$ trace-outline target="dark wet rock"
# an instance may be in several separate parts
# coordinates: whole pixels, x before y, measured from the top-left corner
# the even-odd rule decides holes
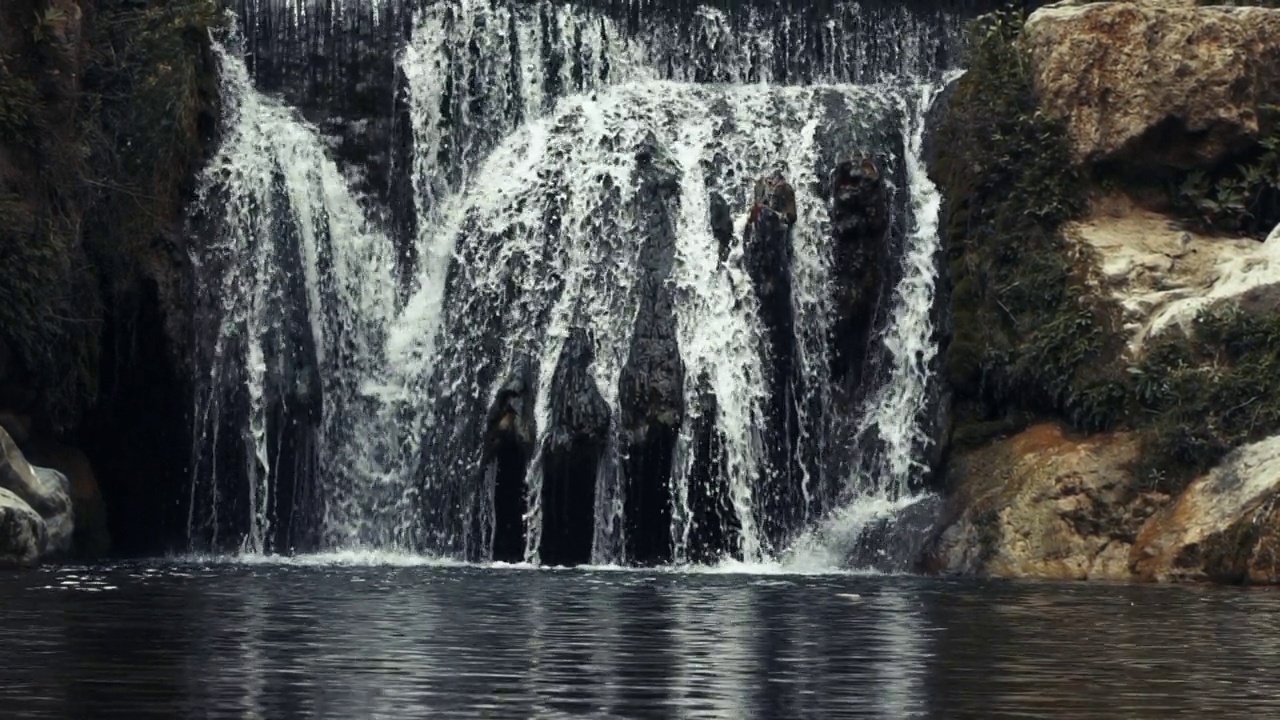
[[[909,572],[915,570],[931,537],[940,521],[946,501],[939,495],[927,495],[896,512],[877,517],[868,523],[858,534],[853,546],[848,550],[845,562],[848,567],[859,569],[871,569],[883,572]]]
[[[733,242],[733,221],[731,211],[727,202],[719,193],[712,193],[709,200],[711,228],[713,236],[717,242],[719,258],[723,263],[727,258]]]
[[[637,288],[639,305],[628,357],[621,374],[619,392],[624,432],[622,446],[627,482],[625,487],[627,559],[644,564],[670,561],[671,553],[671,498],[669,486],[672,453],[684,414],[683,399],[684,369],[679,349],[671,281],[676,249],[675,221],[678,211],[679,174],[673,162],[650,136],[637,153],[638,186],[636,213],[640,227],[646,231],[639,261],[643,274]]]
[[[694,457],[689,480],[688,500],[690,528],[687,549],[687,560],[696,563],[715,563],[731,555],[732,550],[737,547],[740,534],[740,523],[730,500],[729,479],[726,474],[721,434],[716,429],[717,411],[716,400],[704,375],[699,382],[698,404],[688,421],[693,423]]]
[[[550,416],[543,453],[543,475],[541,507],[543,525],[539,557],[545,565],[563,565],[585,564],[590,561],[594,526],[594,502],[596,481],[600,460],[609,443],[611,412],[589,372],[594,356],[593,342],[585,330],[576,327],[566,341],[552,379]]]
[[[526,512],[525,484],[526,468],[532,458],[536,433],[535,402],[532,365],[527,357],[522,356],[516,360],[507,380],[499,390],[486,418],[484,464],[494,466],[494,525],[493,560],[515,562],[523,560],[525,533],[524,516]]]
[[[831,218],[834,246],[834,288],[836,317],[832,327],[831,348],[832,373],[836,382],[851,381],[847,384],[855,388],[860,381],[870,342],[878,302],[882,293],[884,278],[883,268],[888,252],[886,233],[889,225],[888,191],[879,170],[870,158],[843,161],[833,170],[831,180]]]
[[[798,425],[793,410],[797,378],[793,377],[795,350],[794,319],[792,297],[792,227],[797,217],[794,190],[780,174],[758,180],[755,189],[755,200],[744,235],[744,262],[759,301],[761,318],[766,330],[766,355],[769,359],[769,398],[763,432],[769,464],[769,479],[760,492],[764,534],[773,547],[780,547],[803,513],[800,485],[801,472],[793,452],[798,434]]]

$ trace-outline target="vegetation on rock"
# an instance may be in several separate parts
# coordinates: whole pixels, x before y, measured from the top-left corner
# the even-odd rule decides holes
[[[1280,317],[1274,313],[1247,313],[1235,304],[1224,304],[1206,310],[1197,317],[1190,337],[1179,331],[1167,333],[1150,346],[1139,364],[1131,370],[1141,415],[1137,421],[1148,430],[1138,480],[1168,492],[1180,490],[1190,480],[1208,470],[1233,448],[1280,432]]]
[[[1177,208],[1205,229],[1248,234],[1264,238],[1280,221],[1280,106],[1269,106],[1261,124],[1263,128],[1269,128],[1270,132],[1243,161],[1230,163],[1212,171],[1196,170],[1184,175],[1172,195]]]
[[[981,18],[973,28],[968,71],[958,82],[938,136],[938,146],[950,149],[938,159],[933,171],[949,204],[946,230],[955,330],[947,351],[946,374],[957,398],[957,442],[974,444],[982,441],[985,429],[1008,430],[1007,418],[1023,413],[1063,416],[1080,429],[1102,429],[1116,422],[1124,402],[1123,374],[1114,368],[1120,347],[1110,329],[1116,324],[1116,307],[1091,295],[1087,283],[1092,260],[1067,242],[1060,229],[1063,223],[1082,214],[1086,208],[1085,181],[1072,162],[1064,126],[1038,110],[1027,57],[1018,40],[1024,20],[1020,13],[1004,12]]]
[[[29,408],[41,424],[53,430],[71,426],[97,393],[104,313],[120,310],[147,264],[159,254],[156,238],[180,220],[184,187],[212,131],[213,75],[208,55],[209,29],[221,18],[217,0],[129,2],[109,0],[82,9],[73,3],[25,0],[9,8],[2,20],[15,26],[0,56],[0,339],[15,355],[7,383],[20,385],[39,398],[38,407]]]
[[[1019,430],[1037,418],[1060,418],[1084,433],[1122,427],[1137,431],[1143,442],[1134,481],[1143,487],[1175,493],[1237,446],[1280,432],[1280,319],[1274,311],[1248,312],[1221,302],[1197,318],[1190,333],[1167,333],[1151,342],[1139,358],[1130,357],[1118,307],[1094,282],[1098,259],[1063,234],[1063,224],[1084,214],[1092,182],[1107,181],[1074,164],[1064,126],[1037,108],[1027,52],[1020,42],[1023,16],[1006,12],[983,17],[971,29],[971,51],[966,75],[958,81],[936,140],[943,151],[931,169],[949,205],[945,233],[954,331],[946,352],[945,375],[955,394],[953,446],[967,449]],[[1256,230],[1276,220],[1280,167],[1273,138],[1245,163],[1221,169],[1212,189],[1200,196],[1215,202],[1240,230]]]

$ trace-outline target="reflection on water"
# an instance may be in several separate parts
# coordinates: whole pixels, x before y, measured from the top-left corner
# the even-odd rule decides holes
[[[470,567],[180,564],[64,569],[0,575],[0,717],[534,717],[899,718],[1005,717],[1152,718],[1228,716],[1279,717],[1280,595],[1264,590],[1016,583],[956,583],[912,578],[496,569]]]

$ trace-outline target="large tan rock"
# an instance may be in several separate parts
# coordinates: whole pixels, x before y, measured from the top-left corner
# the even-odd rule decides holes
[[[1156,581],[1175,580],[1272,583],[1280,582],[1280,435],[1237,449],[1207,475],[1191,484],[1176,501],[1151,519],[1142,530],[1130,553],[1131,564],[1137,578]]]
[[[1129,549],[1142,523],[1168,500],[1163,494],[1135,492],[1129,467],[1138,455],[1138,438],[1122,432],[1073,438],[1056,424],[1043,424],[953,460],[948,480],[954,490],[943,520],[944,529],[925,558],[925,569],[944,574],[1061,579],[1129,579]]]
[[[1280,10],[1252,7],[1199,7],[1183,3],[1104,3],[1056,4],[1039,9],[1028,18],[1024,35],[1031,51],[1034,79],[1043,110],[1066,120],[1077,159],[1088,162],[1122,160],[1137,165],[1188,169],[1214,163],[1258,140],[1261,109],[1280,98]]]

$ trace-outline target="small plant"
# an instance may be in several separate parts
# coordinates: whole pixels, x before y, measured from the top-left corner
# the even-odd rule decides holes
[[[960,79],[939,132],[939,146],[949,148],[933,168],[950,206],[946,233],[955,331],[947,353],[947,374],[960,403],[959,423],[987,423],[1019,410],[1064,417],[1081,429],[1109,428],[1122,414],[1126,398],[1123,381],[1110,362],[1120,354],[1112,332],[1118,309],[1090,295],[1086,282],[1093,258],[1074,248],[1062,234],[1062,225],[1085,210],[1084,180],[1073,165],[1063,126],[1039,110],[1033,91],[1028,58],[1019,38],[1024,19],[1021,13],[1003,12],[981,18],[970,29],[969,71]]]
[[[32,32],[33,38],[37,43],[57,41],[65,28],[69,18],[68,14],[60,8],[49,7],[35,13],[34,23]]]
[[[1264,111],[1263,127],[1273,127],[1272,134],[1262,139],[1248,159],[1210,172],[1199,170],[1188,173],[1177,186],[1174,196],[1176,204],[1201,227],[1205,229],[1264,236],[1280,222],[1280,107],[1268,106]]]
[[[1161,477],[1165,491],[1178,491],[1188,481],[1207,470],[1235,447],[1280,432],[1280,317],[1272,313],[1249,313],[1232,304],[1222,304],[1200,312],[1189,335],[1176,330],[1152,343],[1139,366],[1131,369],[1144,437],[1143,462],[1150,474]]]

